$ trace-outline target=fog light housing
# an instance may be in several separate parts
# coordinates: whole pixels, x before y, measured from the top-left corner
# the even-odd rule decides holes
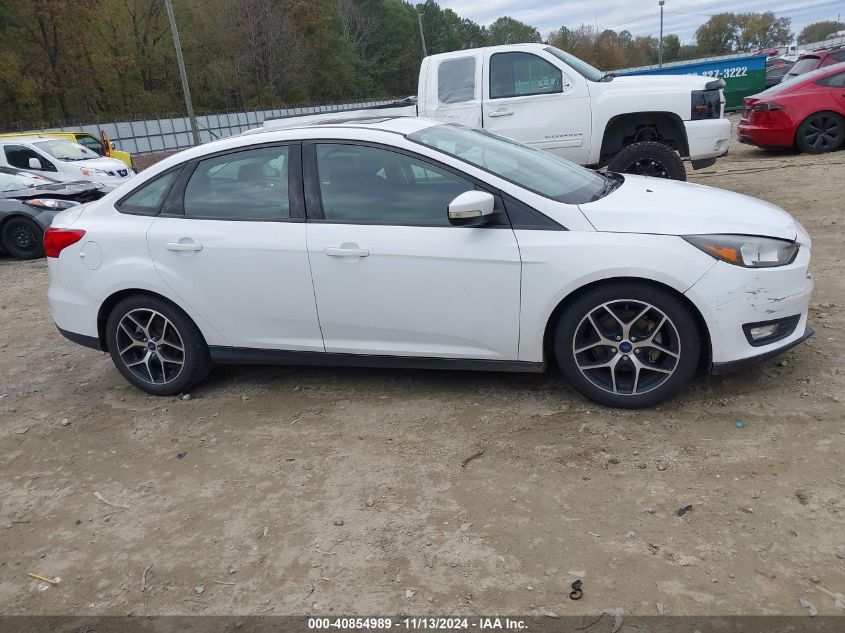
[[[743,330],[750,345],[755,346],[763,346],[783,339],[791,335],[795,330],[800,320],[801,314],[770,321],[745,324],[743,326]]]

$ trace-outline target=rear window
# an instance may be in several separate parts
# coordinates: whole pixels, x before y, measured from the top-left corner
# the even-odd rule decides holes
[[[790,75],[796,75],[808,72],[816,69],[820,62],[820,58],[817,56],[805,56],[798,60],[790,71]]]

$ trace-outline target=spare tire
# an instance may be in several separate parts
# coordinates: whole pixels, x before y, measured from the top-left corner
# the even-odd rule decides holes
[[[676,151],[661,143],[653,141],[644,141],[634,143],[625,147],[610,160],[607,166],[608,171],[646,176],[665,178],[682,181],[686,181],[686,170],[682,160]]]

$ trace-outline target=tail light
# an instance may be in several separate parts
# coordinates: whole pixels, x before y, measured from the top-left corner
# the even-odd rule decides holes
[[[751,107],[752,111],[757,112],[768,112],[775,111],[784,110],[784,106],[778,103],[774,102],[757,102]]]
[[[80,241],[85,234],[85,231],[80,229],[62,229],[49,227],[44,235],[44,241],[45,253],[47,257],[58,258],[62,250],[67,247]]]

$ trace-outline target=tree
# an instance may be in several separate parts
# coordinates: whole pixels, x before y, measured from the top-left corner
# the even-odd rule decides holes
[[[526,24],[507,16],[499,18],[491,24],[488,30],[490,45],[525,43],[538,43],[542,41],[539,33],[535,27]]]
[[[783,17],[777,18],[772,11],[758,13],[750,12],[741,14],[729,13],[721,13],[713,16],[695,31],[699,53],[706,55],[721,55],[736,51],[744,51],[782,45],[790,43],[795,35],[790,31],[791,19]]]
[[[702,55],[723,55],[731,52],[736,39],[737,25],[736,15],[732,13],[720,13],[710,17],[707,21],[696,30],[696,38],[698,49]]]
[[[663,45],[663,62],[672,62],[680,59],[681,43],[680,39],[677,34],[669,34],[664,36]]]
[[[565,51],[570,52],[574,49],[575,39],[573,32],[567,26],[563,26],[559,29],[551,32],[547,37],[548,44]]]
[[[744,13],[737,16],[735,23],[737,27],[735,41],[736,51],[746,51],[788,44],[793,40],[794,34],[790,31],[791,19],[785,17],[777,18],[773,12],[769,11],[761,13]]]
[[[825,40],[830,35],[841,30],[845,29],[845,23],[837,21],[820,21],[805,26],[800,33],[797,40],[797,44],[803,44],[819,42]]]

